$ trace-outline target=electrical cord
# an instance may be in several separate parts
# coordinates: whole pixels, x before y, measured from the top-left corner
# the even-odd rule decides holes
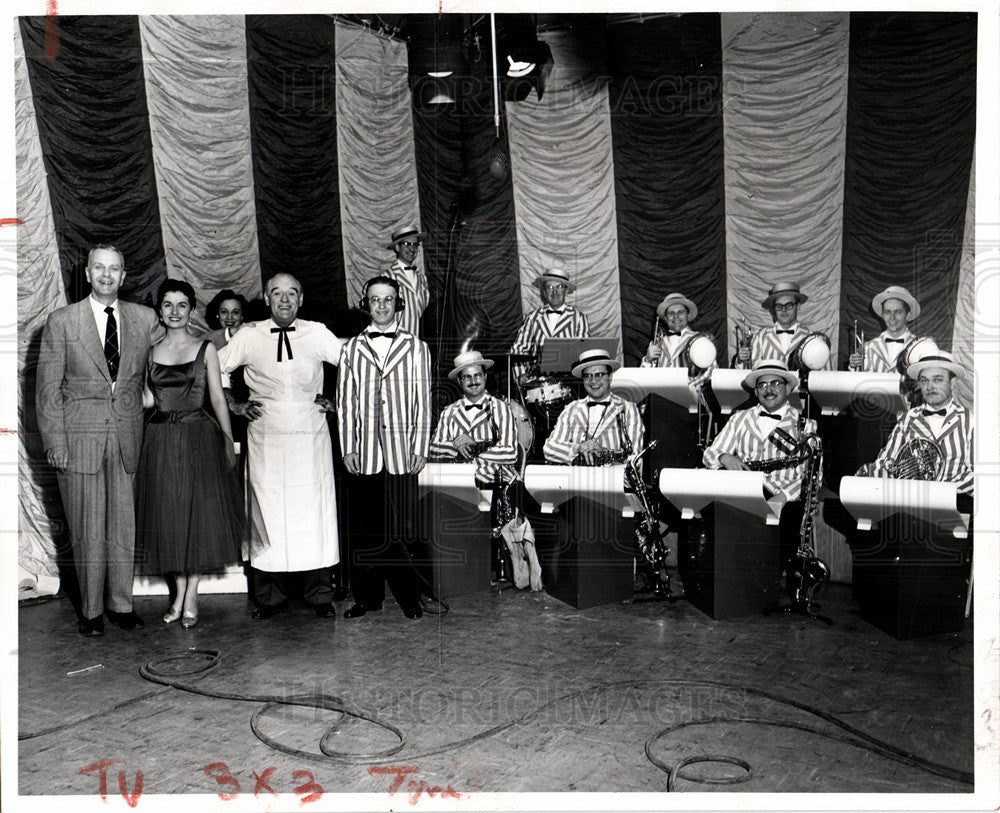
[[[220,670],[222,661],[221,652],[211,649],[193,649],[152,661],[140,667],[139,673],[145,680],[202,696],[227,700],[264,703],[251,717],[251,729],[256,737],[274,749],[297,757],[352,764],[378,764],[399,753],[407,744],[407,738],[400,728],[374,714],[351,706],[341,697],[326,693],[290,695],[254,695],[205,689],[182,677],[199,681]],[[717,717],[680,723],[660,730],[645,742],[644,751],[650,762],[668,775],[666,790],[673,791],[678,780],[714,784],[736,784],[749,780],[753,773],[751,765],[738,757],[720,754],[701,754],[688,757],[672,765],[663,762],[653,751],[659,741],[680,730],[695,726],[738,723],[760,725],[803,731],[870,752],[930,774],[971,786],[974,778],[972,773],[929,760],[879,739],[815,707],[757,688],[713,681],[664,678],[603,682],[560,695],[510,720],[461,739],[404,757],[409,762],[455,750],[494,736],[528,722],[547,709],[590,693],[614,689],[658,686],[670,688],[711,688],[741,692],[804,712],[841,729],[847,736],[794,721],[751,717]],[[264,732],[263,718],[278,706],[302,706],[340,712],[341,717],[329,727],[320,740],[320,755],[285,745]],[[331,743],[348,718],[364,720],[388,732],[399,741],[395,745],[366,753],[333,750]],[[734,765],[745,772],[744,776],[711,778],[682,774],[683,769],[691,765],[710,762]],[[163,689],[44,731],[19,736],[20,741],[56,731],[164,692]]]

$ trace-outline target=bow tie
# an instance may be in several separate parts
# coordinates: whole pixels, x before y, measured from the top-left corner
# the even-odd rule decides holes
[[[485,407],[485,403],[469,403],[463,405],[465,411],[473,409],[481,409]]]
[[[759,417],[764,417],[769,418],[773,420],[781,420],[782,416],[780,414],[770,413],[762,410],[758,412]]]
[[[885,343],[902,343],[906,342],[904,338],[885,338]]]
[[[396,335],[396,331],[390,332],[382,332],[372,331],[367,333],[369,338],[375,338],[384,337],[390,339],[394,339]]]
[[[942,408],[943,409],[935,410],[923,409],[922,413],[925,417],[935,415],[944,416],[946,413],[946,409]]]
[[[775,329],[775,333],[779,335],[782,334],[794,334],[796,330],[792,329]]]
[[[295,326],[288,326],[286,327],[275,327],[270,329],[271,334],[278,333],[277,342],[277,362],[283,362],[283,346],[287,353],[287,360],[293,360],[292,350],[287,332],[295,331]]]
[[[546,315],[552,314],[557,315],[562,315],[564,311],[560,310],[550,309],[546,309],[545,312]]]
[[[680,336],[681,332],[680,331],[676,331],[668,330],[666,333],[667,336]]]
[[[587,407],[590,408],[599,406],[607,408],[610,404],[610,401],[588,401]]]
[[[410,271],[416,271],[416,266],[414,265],[404,265],[401,267],[405,270]]]

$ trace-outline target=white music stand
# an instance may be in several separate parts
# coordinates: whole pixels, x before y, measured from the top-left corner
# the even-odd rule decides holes
[[[530,464],[526,467],[524,481],[526,490],[537,500],[543,513],[549,514],[573,497],[585,497],[599,504],[620,512],[623,517],[633,517],[641,508],[641,504],[635,495],[624,491],[624,465],[593,467],[558,465]]]
[[[866,477],[843,477],[840,483],[839,497],[843,505],[857,521],[857,530],[870,531],[874,525],[895,514],[900,513],[911,515],[930,524],[947,529],[958,539],[968,538],[969,515],[960,513],[957,508],[957,483],[944,482]]]
[[[475,473],[476,467],[474,463],[428,462],[418,475],[418,485],[420,496],[432,491],[443,493],[463,503],[476,507],[479,512],[490,512],[492,496],[490,492],[479,489],[475,484]]]
[[[698,412],[698,402],[689,385],[690,379],[686,367],[662,367],[654,368],[631,367],[618,369],[613,375],[611,388],[613,392],[628,400],[638,403],[651,394],[659,396],[693,413]]]
[[[659,487],[661,494],[680,510],[682,519],[689,520],[712,502],[720,502],[759,517],[767,525],[778,525],[786,499],[780,492],[767,500],[764,495],[765,474],[761,472],[697,469],[675,469],[668,468],[660,470]]]
[[[830,371],[821,370],[810,372],[808,381],[809,392],[820,406],[822,415],[838,415],[854,401],[862,400],[874,403],[895,414],[906,409],[906,405],[901,392],[902,377],[897,373],[880,372]]]

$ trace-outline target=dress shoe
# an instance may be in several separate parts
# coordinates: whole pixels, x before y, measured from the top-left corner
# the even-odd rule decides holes
[[[104,623],[102,615],[92,619],[84,619],[80,621],[78,628],[79,633],[86,637],[96,637],[104,634]]]
[[[313,607],[315,614],[318,618],[336,618],[337,614],[337,611],[335,607],[332,603],[325,603],[323,604],[319,604],[313,605]]]
[[[171,608],[164,614],[163,619],[164,623],[169,624],[174,622],[180,619],[182,614],[181,608],[175,609]]]
[[[185,612],[181,620],[182,628],[189,629],[197,625],[198,621],[198,613],[191,613]]]
[[[377,612],[382,610],[381,605],[371,607],[364,605],[359,602],[355,604],[344,613],[344,618],[348,619],[359,618],[363,616],[368,612]]]
[[[251,614],[251,618],[255,620],[267,620],[273,618],[277,613],[277,607],[274,605],[270,605],[262,604],[254,609]]]
[[[423,617],[423,611],[419,604],[410,607],[404,608],[403,612],[405,617],[409,619],[419,619]]]
[[[105,613],[111,621],[124,630],[129,631],[144,629],[144,624],[141,618],[133,610],[126,613],[119,613],[107,610],[106,609]]]

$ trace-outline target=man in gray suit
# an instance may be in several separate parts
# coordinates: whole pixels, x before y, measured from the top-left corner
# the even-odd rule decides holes
[[[158,316],[147,307],[118,300],[118,292],[125,275],[123,254],[111,245],[99,245],[89,252],[86,275],[93,291],[85,300],[50,313],[43,336],[37,372],[37,408],[39,427],[49,463],[57,470],[60,491],[67,520],[82,602],[79,633],[87,637],[104,633],[103,614],[127,631],[142,628],[143,622],[133,609],[132,597],[135,533],[134,482],[142,441],[142,395],[149,349],[158,330]]]

